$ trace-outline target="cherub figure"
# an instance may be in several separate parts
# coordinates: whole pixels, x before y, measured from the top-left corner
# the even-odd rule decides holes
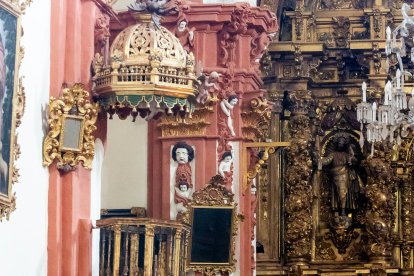
[[[230,132],[231,136],[236,136],[233,124],[233,108],[237,105],[238,101],[238,97],[236,95],[232,95],[227,99],[223,99],[220,104],[221,109],[223,113],[227,116],[227,125]]]
[[[219,174],[224,178],[224,183],[227,189],[231,191],[231,187],[233,179],[232,178],[232,173],[233,157],[232,153],[229,151],[227,151],[222,154],[218,169]]]
[[[179,185],[175,187],[174,202],[176,203],[176,207],[177,213],[181,213],[186,211],[187,209],[186,207],[191,199],[192,189],[186,181],[182,180],[177,184]]]
[[[220,88],[215,84],[217,81],[220,75],[215,71],[213,71],[208,78],[205,74],[203,74],[196,80],[198,80],[200,84],[198,88],[198,96],[197,94],[196,100],[198,103],[205,104],[209,97],[209,89],[212,88],[216,91]]]

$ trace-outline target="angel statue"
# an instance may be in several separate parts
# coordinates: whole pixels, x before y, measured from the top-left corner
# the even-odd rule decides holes
[[[179,14],[179,9],[176,0],[137,0],[128,6],[129,10],[141,12],[142,11],[149,11],[152,15],[152,19],[156,27],[161,27],[160,20],[160,15],[173,14]]]
[[[209,92],[210,88],[213,88],[216,92],[219,88],[216,84],[217,81],[220,76],[216,71],[212,71],[208,77],[204,74],[201,74],[197,79],[199,84],[198,89],[198,94],[196,98],[197,103],[205,104],[209,97]]]

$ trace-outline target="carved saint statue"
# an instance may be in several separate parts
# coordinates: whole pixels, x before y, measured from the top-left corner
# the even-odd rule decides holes
[[[194,159],[194,151],[192,147],[185,142],[181,141],[175,144],[172,150],[172,159],[178,163],[175,174],[174,189],[174,197],[175,209],[176,213],[172,216],[172,220],[177,215],[181,213],[186,210],[186,206],[191,199],[191,195],[193,190],[192,177],[192,172],[191,167],[189,163]]]
[[[319,168],[324,167],[329,168],[331,183],[331,202],[332,210],[339,213],[340,216],[345,216],[358,208],[358,198],[360,189],[359,178],[354,168],[354,166],[358,160],[356,158],[354,152],[354,145],[350,144],[348,134],[338,134],[333,142],[335,146],[333,151],[326,156],[320,159]]]
[[[182,181],[178,184],[179,186],[178,188],[176,185],[175,189],[174,202],[176,203],[176,207],[177,213],[181,213],[186,211],[188,207],[186,207],[191,199],[192,189],[193,188],[189,188],[188,182]]]
[[[188,24],[187,20],[184,19],[179,22],[174,34],[179,40],[185,51],[188,53],[190,52],[194,45],[194,29],[192,28],[193,29],[188,28],[187,24]]]
[[[224,178],[224,183],[226,187],[229,191],[231,191],[233,178],[233,174],[232,170],[233,166],[233,159],[232,152],[228,151],[227,151],[222,154],[222,157],[219,164],[218,171],[220,175]]]
[[[227,125],[231,136],[236,136],[233,124],[233,108],[237,105],[238,101],[238,97],[236,95],[232,95],[227,99],[223,99],[220,104],[221,109],[223,113],[227,116]]]

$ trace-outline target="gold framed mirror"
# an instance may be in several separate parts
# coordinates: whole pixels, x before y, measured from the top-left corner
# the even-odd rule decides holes
[[[83,125],[84,119],[82,116],[70,115],[63,115],[62,126],[60,138],[60,151],[71,151],[80,152],[82,148],[83,130]]]
[[[43,165],[48,166],[57,160],[57,168],[64,172],[76,169],[80,161],[86,169],[91,169],[94,152],[94,138],[93,133],[96,129],[95,122],[96,122],[99,109],[98,104],[89,102],[89,92],[85,90],[83,84],[77,83],[69,88],[64,88],[62,97],[58,99],[51,97],[49,104],[48,120],[49,126],[49,131],[44,141],[43,150]]]
[[[188,205],[187,211],[184,214],[183,221],[191,225],[191,230],[190,243],[188,247],[187,262],[187,271],[196,271],[211,275],[218,272],[223,273],[230,273],[236,271],[235,247],[238,230],[239,217],[237,213],[237,203],[234,202],[234,194],[226,189],[224,185],[224,180],[220,175],[216,175],[211,179],[209,184],[200,190],[193,193],[192,200]]]

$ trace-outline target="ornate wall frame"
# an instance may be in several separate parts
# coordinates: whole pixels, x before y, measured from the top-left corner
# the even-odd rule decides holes
[[[89,102],[89,92],[85,90],[83,84],[77,82],[73,87],[63,89],[63,94],[61,98],[57,99],[51,97],[49,104],[49,115],[48,119],[49,127],[49,131],[44,141],[43,154],[43,166],[49,166],[56,158],[57,162],[57,168],[65,172],[76,169],[78,163],[82,161],[84,168],[91,169],[94,153],[94,137],[92,134],[96,129],[95,123],[99,109],[98,104]]]
[[[24,112],[25,100],[24,89],[22,85],[22,78],[19,78],[19,69],[24,52],[20,45],[20,41],[22,34],[21,21],[21,17],[25,9],[32,1],[27,0],[23,1],[11,0],[0,0],[0,105],[0,222],[4,217],[8,220],[11,213],[16,207],[16,197],[13,191],[13,185],[17,182],[19,174],[15,162],[20,154],[20,148],[17,142],[17,137],[16,130],[20,123]]]
[[[209,184],[200,190],[193,193],[191,202],[189,203],[187,211],[183,215],[183,221],[190,224],[192,228],[190,240],[190,244],[188,248],[187,271],[196,271],[205,273],[205,275],[212,275],[217,272],[224,273],[229,273],[234,272],[236,268],[235,247],[240,217],[237,213],[237,203],[234,202],[234,194],[227,190],[224,185],[224,180],[220,175],[216,175],[211,179]],[[193,223],[201,220],[195,219],[196,213],[204,217],[203,225],[201,227],[210,228],[209,232],[213,233],[215,229],[221,231],[216,231],[218,236],[210,235],[215,239],[207,241],[209,246],[215,246],[219,241],[215,237],[222,235],[226,236],[222,231],[225,227],[229,240],[223,242],[229,246],[228,251],[228,260],[210,261],[206,259],[201,261],[197,260],[192,253],[195,247],[195,243],[199,242],[194,234],[203,232],[203,228],[202,230]],[[224,223],[221,227],[215,228],[220,223]],[[222,217],[220,213],[227,213]],[[221,221],[224,217],[227,221]],[[205,218],[207,213],[208,219]]]

